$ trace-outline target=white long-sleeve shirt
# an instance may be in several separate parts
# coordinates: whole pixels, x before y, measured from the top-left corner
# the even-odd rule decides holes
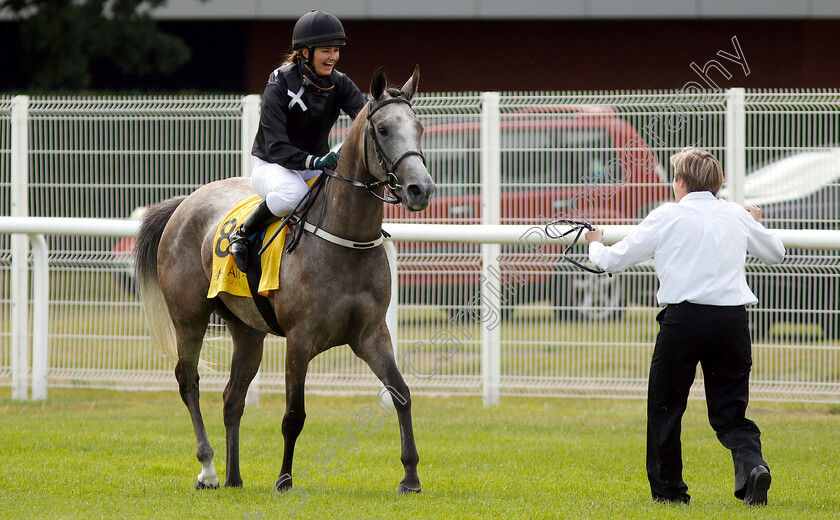
[[[656,295],[660,305],[684,302],[723,306],[752,304],[758,301],[746,283],[745,260],[748,252],[768,264],[779,263],[786,252],[780,238],[760,225],[741,205],[716,199],[710,191],[688,193],[677,203],[668,203],[652,211],[633,232],[615,245],[608,247],[598,241],[589,244],[589,258],[597,266],[609,272],[619,272],[633,265],[653,257],[660,287]]]

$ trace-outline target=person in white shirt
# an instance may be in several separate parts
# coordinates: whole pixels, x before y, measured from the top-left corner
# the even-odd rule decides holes
[[[758,302],[745,280],[745,260],[748,252],[768,264],[780,263],[786,250],[779,238],[759,224],[760,208],[718,200],[715,196],[724,179],[721,163],[707,150],[688,148],[670,157],[674,172],[673,189],[677,203],[667,203],[653,210],[631,234],[611,247],[605,246],[601,228],[586,233],[590,261],[608,272],[618,272],[652,257],[660,284],[656,299],[666,307],[656,316],[660,326],[651,362],[648,392],[647,451],[647,470],[653,498],[656,502],[689,503],[688,487],[682,478],[681,422],[698,362],[703,369],[709,420],[720,442],[731,451],[735,470],[735,496],[748,505],[765,505],[771,481],[768,465],[762,457],[759,428],[745,414],[749,398],[749,374],[752,366],[750,333],[746,305]]]

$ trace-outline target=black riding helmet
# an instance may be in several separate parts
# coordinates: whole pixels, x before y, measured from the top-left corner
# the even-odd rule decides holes
[[[293,49],[321,47],[344,46],[347,39],[343,26],[336,16],[317,10],[312,10],[299,18],[294,27],[292,39]]]

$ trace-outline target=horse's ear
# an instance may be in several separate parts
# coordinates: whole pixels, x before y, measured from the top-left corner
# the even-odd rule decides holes
[[[384,67],[379,67],[375,72],[371,83],[370,90],[371,95],[374,100],[379,100],[381,97],[387,86],[387,79],[386,75],[384,71]]]
[[[419,82],[420,72],[419,63],[415,68],[414,72],[412,76],[404,85],[401,90],[403,95],[407,100],[411,100],[414,96],[417,91],[418,86]]]

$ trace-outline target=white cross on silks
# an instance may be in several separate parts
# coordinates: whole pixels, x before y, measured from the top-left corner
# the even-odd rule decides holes
[[[302,99],[301,99],[304,92],[304,88],[302,85],[300,89],[296,94],[291,91],[287,89],[287,94],[292,97],[288,106],[289,110],[296,104],[300,105],[303,112],[307,111],[308,107],[304,103]]]

